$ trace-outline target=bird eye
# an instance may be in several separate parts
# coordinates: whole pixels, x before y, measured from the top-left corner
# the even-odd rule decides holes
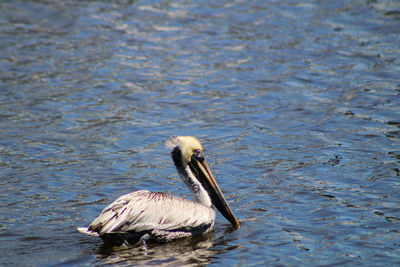
[[[196,149],[194,152],[193,156],[196,160],[201,161],[205,160],[204,159],[204,156],[202,154],[200,149]]]

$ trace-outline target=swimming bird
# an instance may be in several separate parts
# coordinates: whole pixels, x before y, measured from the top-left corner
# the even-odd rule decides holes
[[[93,236],[98,236],[104,240],[115,239],[130,243],[135,240],[143,241],[150,240],[164,242],[209,232],[213,229],[216,214],[212,206],[213,204],[221,213],[235,228],[239,228],[240,224],[227,203],[204,157],[202,144],[192,136],[169,137],[167,145],[171,150],[171,157],[181,178],[192,193],[193,200],[174,196],[161,192],[151,192],[144,190],[136,191],[122,196],[106,207],[98,217],[87,227],[80,227],[77,231]]]

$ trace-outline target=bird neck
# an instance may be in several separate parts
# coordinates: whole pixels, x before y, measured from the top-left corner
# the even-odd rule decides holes
[[[182,178],[186,185],[192,193],[193,197],[195,201],[200,203],[209,207],[211,207],[211,200],[207,192],[196,178],[188,165],[186,165],[185,170],[185,172],[180,174]]]
[[[209,207],[212,205],[211,200],[207,192],[190,169],[190,168],[182,159],[182,154],[179,147],[175,147],[171,153],[172,158],[179,174],[182,179],[186,185],[192,193],[194,201],[195,201]]]

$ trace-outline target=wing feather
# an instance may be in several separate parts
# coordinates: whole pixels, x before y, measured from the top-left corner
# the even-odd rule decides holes
[[[133,231],[138,232],[152,230],[166,230],[189,229],[208,224],[213,223],[215,219],[215,213],[213,209],[196,202],[182,198],[172,196],[161,192],[153,193],[145,190],[141,190],[124,195],[119,198],[105,208],[99,216],[89,225],[89,230],[100,234],[117,233]]]

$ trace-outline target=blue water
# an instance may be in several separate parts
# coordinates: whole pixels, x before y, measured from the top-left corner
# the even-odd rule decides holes
[[[1,1],[0,9],[0,265],[169,265],[262,266],[399,265],[400,259],[400,3],[387,0],[307,1],[125,1]],[[137,190],[165,191],[180,196],[191,197],[175,170],[164,142],[171,135],[195,135],[203,144],[208,163],[241,225],[239,230],[233,231],[226,220],[218,213],[214,232],[208,235],[149,247],[147,251],[137,247],[120,248],[103,246],[102,241],[79,234],[75,227],[88,225],[106,205],[121,195]]]

